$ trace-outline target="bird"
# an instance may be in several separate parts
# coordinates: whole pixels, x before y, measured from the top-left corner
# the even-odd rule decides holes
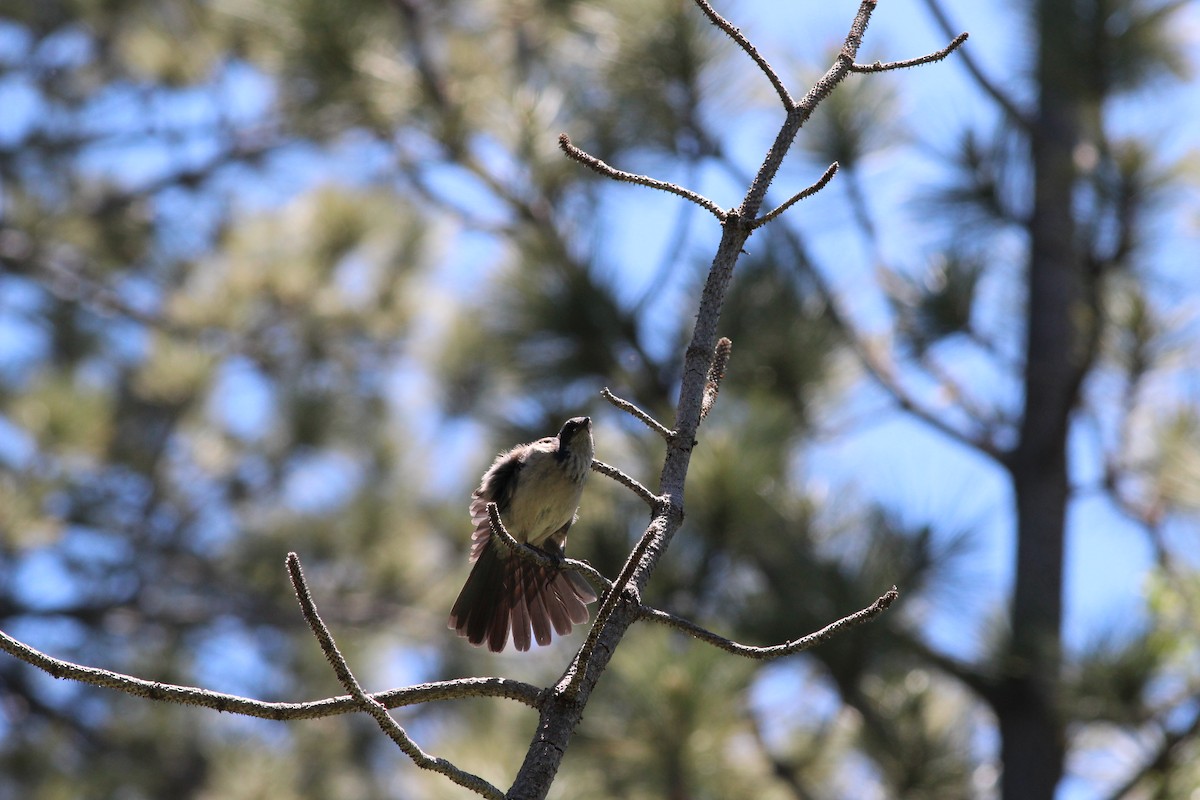
[[[473,567],[451,611],[448,626],[476,647],[485,643],[491,652],[502,652],[510,635],[517,651],[529,651],[533,639],[540,647],[551,643],[551,627],[560,637],[570,633],[574,625],[588,622],[587,605],[598,599],[594,590],[577,572],[536,565],[493,540],[486,505],[494,502],[506,530],[517,540],[561,560],[568,531],[576,519],[583,488],[590,470],[594,449],[590,417],[568,418],[556,435],[518,446],[498,455],[473,493],[469,508],[474,529],[470,554]]]

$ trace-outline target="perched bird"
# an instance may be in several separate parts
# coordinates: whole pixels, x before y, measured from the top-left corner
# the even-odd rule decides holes
[[[597,594],[577,572],[539,567],[492,540],[486,506],[494,501],[506,530],[518,541],[527,543],[561,559],[568,529],[573,524],[594,453],[590,417],[578,417],[567,420],[557,435],[520,445],[497,457],[473,494],[470,510],[474,530],[470,558],[475,564],[450,613],[449,626],[475,646],[485,642],[492,652],[503,651],[511,628],[513,644],[519,652],[529,650],[532,638],[543,647],[551,641],[551,626],[560,635],[570,634],[573,625],[588,621],[587,604],[596,600]]]

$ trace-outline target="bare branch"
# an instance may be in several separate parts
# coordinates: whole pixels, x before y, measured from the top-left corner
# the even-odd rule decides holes
[[[723,210],[713,201],[691,190],[673,183],[659,180],[643,175],[617,170],[606,163],[573,145],[565,132],[559,135],[559,146],[568,157],[613,180],[632,183],[671,193],[693,202],[712,213],[722,223],[727,217],[727,212]]]
[[[962,32],[952,40],[950,44],[939,50],[916,58],[890,62],[882,62],[876,61],[871,64],[864,64],[856,63],[851,66],[851,71],[858,73],[874,73],[914,67],[943,60],[965,43],[969,37],[968,32]]]
[[[710,412],[717,398],[721,383],[724,379],[732,347],[732,341],[727,337],[723,337],[718,340],[714,353],[713,360],[709,368],[700,415],[701,420],[705,419]]]
[[[769,80],[783,104],[786,110],[791,111],[796,104],[777,74],[766,60],[738,28],[718,14],[706,0],[695,0],[696,4],[715,26],[719,28],[739,45],[751,58]]]
[[[839,162],[833,162],[818,180],[800,192],[790,198],[772,211],[754,221],[753,226],[756,229],[771,222],[794,204],[811,196],[825,187],[832,179],[839,169]]]
[[[964,49],[959,55],[965,68],[983,90],[997,102],[1011,118],[1027,128],[1029,124],[1029,115],[995,83],[987,77],[968,49]],[[954,28],[938,0],[925,0],[925,4],[946,37],[953,35]]]
[[[689,621],[663,611],[642,605],[641,612],[642,618],[668,625],[696,638],[733,654],[759,660],[769,660],[803,651],[826,641],[844,630],[873,620],[889,607],[899,596],[898,589],[894,586],[869,606],[834,622],[811,634],[779,645],[760,647],[741,644],[715,634]]]
[[[564,569],[580,572],[604,589],[610,589],[613,583],[587,562],[582,560],[554,557],[535,547],[515,540],[504,526],[495,503],[490,501],[486,507],[492,535],[505,547],[519,558],[546,569]]]
[[[591,469],[607,476],[631,490],[647,503],[652,509],[656,509],[663,500],[642,484],[619,469],[601,461],[593,459]]]
[[[653,431],[669,441],[674,436],[674,432],[664,426],[647,413],[634,404],[616,396],[606,387],[601,392],[601,396],[617,408],[630,414],[642,422]]]
[[[278,721],[322,718],[358,711],[359,705],[355,698],[345,695],[307,702],[270,702],[198,688],[157,682],[99,668],[81,665],[52,657],[0,631],[0,649],[56,678],[67,679],[94,686],[117,690],[136,697],[182,705],[204,707],[223,712]],[[372,698],[386,707],[393,708],[434,701],[470,697],[499,697],[515,700],[533,708],[540,708],[544,691],[530,684],[501,677],[484,677],[426,683],[372,694]]]
[[[430,756],[423,751],[390,715],[385,707],[364,692],[339,650],[331,634],[319,615],[304,578],[298,556],[294,552],[287,555],[286,563],[302,612],[339,680],[362,709],[374,718],[382,731],[418,766],[444,775],[457,784],[493,800],[504,800],[504,793],[482,778],[459,768],[447,760]]]

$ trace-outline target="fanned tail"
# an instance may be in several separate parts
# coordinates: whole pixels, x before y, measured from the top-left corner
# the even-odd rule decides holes
[[[575,572],[538,567],[516,556],[498,553],[495,543],[489,543],[482,550],[451,612],[448,625],[473,645],[480,646],[486,641],[489,651],[499,652],[504,649],[511,631],[515,649],[526,652],[534,641],[543,646],[550,643],[553,631],[564,637],[572,631],[573,625],[587,622],[589,616],[586,605],[596,600],[596,594],[588,583]]]

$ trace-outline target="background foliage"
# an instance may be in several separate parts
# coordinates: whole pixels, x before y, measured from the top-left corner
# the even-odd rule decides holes
[[[444,631],[444,617],[466,571],[466,496],[496,449],[553,432],[567,415],[596,416],[598,456],[647,481],[662,453],[655,439],[597,402],[604,385],[669,421],[686,332],[716,230],[683,202],[600,182],[557,152],[559,130],[609,163],[722,192],[758,163],[774,111],[771,88],[688,2],[155,1],[14,1],[0,22],[0,628],[60,657],[148,677],[277,700],[340,694],[294,607],[281,559],[295,549],[347,656],[370,688],[476,673],[549,681],[566,665],[567,646],[520,657],[478,654]],[[994,12],[1024,32],[1006,52],[964,18],[995,85],[961,82],[970,65],[940,64],[923,89],[903,75],[859,78],[839,90],[800,136],[805,152],[782,176],[804,186],[835,158],[844,168],[826,194],[757,233],[736,277],[721,330],[734,341],[733,365],[692,464],[687,526],[652,583],[649,600],[749,643],[782,642],[863,606],[894,582],[903,599],[881,620],[803,656],[761,669],[659,629],[635,630],[603,679],[554,789],[559,797],[957,798],[995,795],[1002,766],[997,693],[1012,668],[1005,569],[1012,494],[985,489],[1010,477],[992,457],[1019,439],[1026,380],[1023,325],[1039,172],[1029,163],[1028,130],[1014,115],[1050,83],[1069,87],[1082,132],[1069,194],[1081,267],[1097,314],[1069,423],[1072,565],[1131,560],[1145,589],[1122,620],[1088,626],[1067,645],[1056,700],[1068,753],[1061,788],[1072,796],[1189,798],[1198,783],[1196,510],[1200,505],[1200,426],[1195,405],[1195,171],[1191,144],[1134,112],[1179,101],[1175,81],[1195,60],[1197,18],[1182,3],[1094,0],[1065,21],[1047,20],[1049,1]],[[0,660],[0,798],[451,797],[458,791],[406,763],[364,718],[266,724],[154,704],[54,681],[7,658]],[[535,716],[509,703],[473,700],[398,713],[425,747],[505,785],[527,745]],[[639,503],[599,477],[591,482],[570,549],[611,576],[646,519]],[[768,20],[807,12],[727,7],[794,85],[826,61],[825,39],[768,35]],[[953,73],[974,99],[951,127],[932,99]],[[871,43],[888,59],[926,52],[917,35]],[[903,502],[880,479],[920,491]],[[884,3],[878,17],[924,10]],[[903,435],[871,440],[880,424]]]

